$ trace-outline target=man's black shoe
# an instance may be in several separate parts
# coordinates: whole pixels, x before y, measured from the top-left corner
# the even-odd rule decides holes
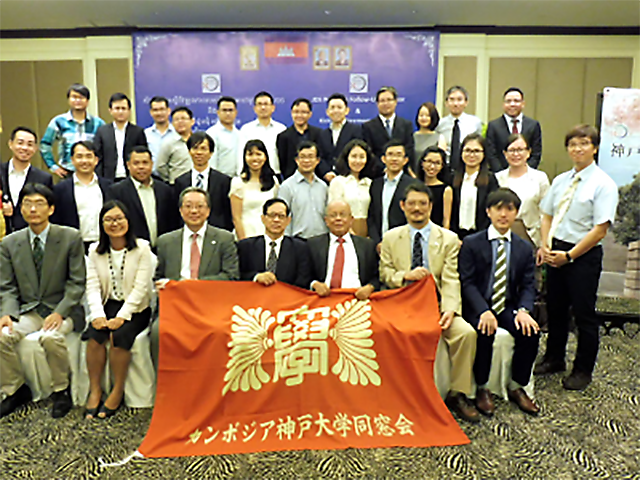
[[[30,389],[25,383],[12,395],[4,399],[1,404],[0,411],[0,418],[10,414],[11,413],[21,406],[29,402],[32,398],[32,394]]]
[[[72,402],[70,397],[68,388],[58,392],[51,393],[51,398],[53,399],[52,416],[54,418],[62,418],[69,412],[72,407]]]

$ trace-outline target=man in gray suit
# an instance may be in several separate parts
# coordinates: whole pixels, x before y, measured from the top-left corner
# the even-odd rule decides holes
[[[25,381],[16,348],[21,339],[30,333],[40,331],[39,341],[45,352],[51,371],[53,382],[53,400],[52,417],[57,418],[65,416],[73,405],[69,395],[69,362],[65,336],[75,328],[80,332],[85,326],[84,314],[81,304],[85,289],[86,276],[83,243],[79,232],[72,228],[50,224],[49,219],[54,210],[53,192],[47,187],[39,184],[26,184],[20,195],[21,212],[29,227],[11,234],[0,243],[0,295],[2,316],[0,316],[0,387],[6,396],[1,405],[0,417],[7,415],[31,399],[31,392]]]
[[[158,262],[155,274],[156,287],[161,290],[169,280],[197,279],[202,280],[239,280],[239,266],[237,250],[233,235],[227,231],[208,225],[207,220],[210,213],[210,199],[207,191],[197,187],[188,187],[179,196],[179,210],[185,226],[178,230],[160,236],[157,242],[157,258]],[[151,344],[153,361],[157,365],[159,343],[159,322],[155,321],[151,328]]]

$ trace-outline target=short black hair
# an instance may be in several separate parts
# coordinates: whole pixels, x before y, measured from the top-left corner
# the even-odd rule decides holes
[[[503,97],[504,98],[508,93],[515,92],[516,92],[520,94],[522,99],[524,100],[524,94],[522,90],[520,88],[516,87],[510,87],[504,92]]]
[[[407,198],[409,193],[413,192],[424,193],[428,195],[430,203],[433,203],[433,194],[431,189],[425,184],[420,182],[415,181],[407,185],[403,193],[403,203]]]
[[[274,104],[274,99],[272,95],[268,92],[264,91],[259,91],[254,97],[253,102],[255,106],[257,102],[257,99],[261,97],[265,97],[269,98],[272,104]]]
[[[230,96],[222,96],[217,102],[217,109],[219,109],[221,105],[222,102],[228,102],[232,103],[237,109],[237,102],[235,98]]]
[[[80,140],[82,141],[78,141],[73,144],[70,150],[70,155],[73,156],[77,147],[82,146],[94,153],[94,155],[97,155],[97,151],[95,146],[93,142],[89,140]]]
[[[569,141],[574,138],[586,137],[590,139],[593,146],[598,148],[600,141],[600,136],[598,130],[594,127],[590,125],[586,124],[582,124],[574,127],[566,134],[565,139],[565,147],[568,147]]]
[[[131,150],[127,159],[129,162],[133,153],[144,154],[144,153],[148,154],[150,159],[153,161],[153,156],[151,150],[146,146],[140,145],[134,146]]]
[[[187,149],[190,150],[193,148],[198,146],[206,141],[208,142],[209,150],[210,153],[213,153],[215,146],[213,138],[203,131],[195,131],[189,138],[186,143]]]
[[[380,101],[379,100],[379,96],[383,93],[385,92],[389,92],[392,94],[394,99],[397,100],[398,96],[398,93],[395,87],[389,86],[383,86],[377,91],[376,96],[376,102]]]
[[[314,148],[316,152],[316,155],[320,156],[319,155],[319,150],[318,146],[315,142],[307,140],[302,140],[298,145],[296,151],[296,157],[298,156],[301,151],[305,149]]]
[[[149,102],[149,108],[152,108],[152,104],[155,103],[165,103],[165,104],[167,108],[171,105],[169,105],[169,101],[166,97],[160,96],[153,96]]]
[[[280,203],[284,205],[286,210],[286,215],[288,216],[290,215],[290,211],[289,207],[287,203],[284,199],[277,197],[269,199],[263,204],[263,215],[267,216],[268,210],[273,204]]]
[[[346,96],[341,93],[335,93],[328,97],[327,102],[327,107],[331,101],[332,100],[337,99],[343,101],[346,107],[348,107],[348,102]]]
[[[466,101],[468,101],[468,94],[467,90],[463,87],[459,85],[454,85],[447,90],[445,98],[446,99],[453,93],[457,91],[461,92],[464,96]]]
[[[405,144],[400,140],[396,138],[393,138],[387,142],[383,147],[382,154],[382,156],[386,155],[386,151],[390,148],[393,147],[402,146],[404,150],[405,156],[407,156],[407,151]]]
[[[10,140],[12,141],[14,140],[17,133],[21,131],[28,133],[34,136],[35,138],[36,144],[38,141],[38,137],[36,133],[31,128],[23,126],[19,126],[15,128],[14,128],[12,132],[11,133]]]
[[[127,95],[121,92],[117,92],[117,93],[112,94],[109,100],[109,108],[111,108],[113,103],[118,101],[125,100],[127,101],[128,108],[131,109],[131,102]]]
[[[78,83],[73,83],[69,88],[67,92],[67,98],[69,98],[72,91],[79,94],[84,97],[88,100],[90,99],[90,92],[88,88],[88,87]]]
[[[486,205],[487,210],[493,206],[512,205],[519,211],[521,204],[521,200],[517,194],[512,190],[505,187],[501,187],[494,191],[489,194],[487,198]]]
[[[421,108],[425,108],[428,110],[430,118],[430,124],[426,127],[430,130],[434,131],[438,124],[439,124],[440,116],[435,105],[431,102],[426,102],[421,104],[418,109],[416,113],[415,122],[417,129],[421,128],[419,124],[418,119],[420,112]]]
[[[180,209],[183,203],[184,197],[189,193],[193,193],[193,192],[202,194],[205,198],[208,207],[211,208],[211,202],[210,197],[208,191],[199,187],[191,186],[184,189],[180,194],[178,200],[178,205]]]
[[[311,101],[306,98],[301,97],[294,100],[291,106],[291,109],[303,103],[307,104],[308,107],[311,112],[313,108]]]
[[[131,221],[127,207],[120,200],[107,200],[101,209],[99,215],[99,238],[98,245],[96,249],[97,253],[101,255],[106,253],[110,247],[110,239],[104,228],[104,215],[110,210],[114,208],[119,208],[123,213],[129,225],[127,232],[125,233],[126,249],[130,251],[137,248],[137,240]]]
[[[185,106],[180,106],[175,109],[171,112],[172,118],[176,113],[180,112],[184,112],[187,113],[190,119],[193,119],[193,114],[192,110]]]
[[[39,183],[26,183],[20,193],[18,203],[22,204],[23,200],[26,196],[35,195],[40,195],[44,197],[50,207],[55,205],[55,198],[53,193],[51,189],[44,185]]]

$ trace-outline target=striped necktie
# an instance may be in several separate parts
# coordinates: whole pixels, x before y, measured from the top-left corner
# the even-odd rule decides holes
[[[277,263],[277,259],[276,248],[277,244],[275,241],[271,241],[270,244],[270,252],[268,258],[266,267],[268,272],[274,273],[275,275],[276,271]]]
[[[204,188],[204,177],[202,173],[198,173],[197,177],[196,186],[198,188]]]
[[[577,173],[574,177],[572,182],[563,194],[558,204],[557,210],[554,215],[552,221],[549,231],[547,241],[547,246],[552,249],[552,240],[558,227],[568,210],[581,178]]]
[[[493,287],[492,304],[492,308],[496,315],[500,314],[505,310],[507,280],[507,262],[505,244],[505,238],[502,237],[498,239],[498,245]]]

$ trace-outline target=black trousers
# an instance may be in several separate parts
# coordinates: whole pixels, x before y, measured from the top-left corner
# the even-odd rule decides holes
[[[529,336],[524,335],[521,329],[516,329],[513,307],[508,305],[500,315],[496,315],[499,327],[508,331],[514,339],[515,343],[512,361],[512,379],[520,385],[525,386],[529,383],[533,366],[537,355],[539,342],[539,334],[533,334]],[[478,329],[479,318],[469,322],[476,328],[477,338],[477,346],[474,364],[474,375],[477,385],[481,386],[488,382],[490,373],[495,335],[484,335]]]
[[[549,331],[545,359],[555,362],[564,362],[569,329],[569,308],[571,307],[574,316],[578,334],[578,344],[573,369],[584,373],[591,374],[595,365],[599,344],[599,324],[595,312],[597,293],[602,266],[603,251],[601,246],[596,246],[573,262],[558,268],[547,266],[547,306],[549,322]],[[574,245],[553,238],[552,249],[566,251],[570,250]]]

